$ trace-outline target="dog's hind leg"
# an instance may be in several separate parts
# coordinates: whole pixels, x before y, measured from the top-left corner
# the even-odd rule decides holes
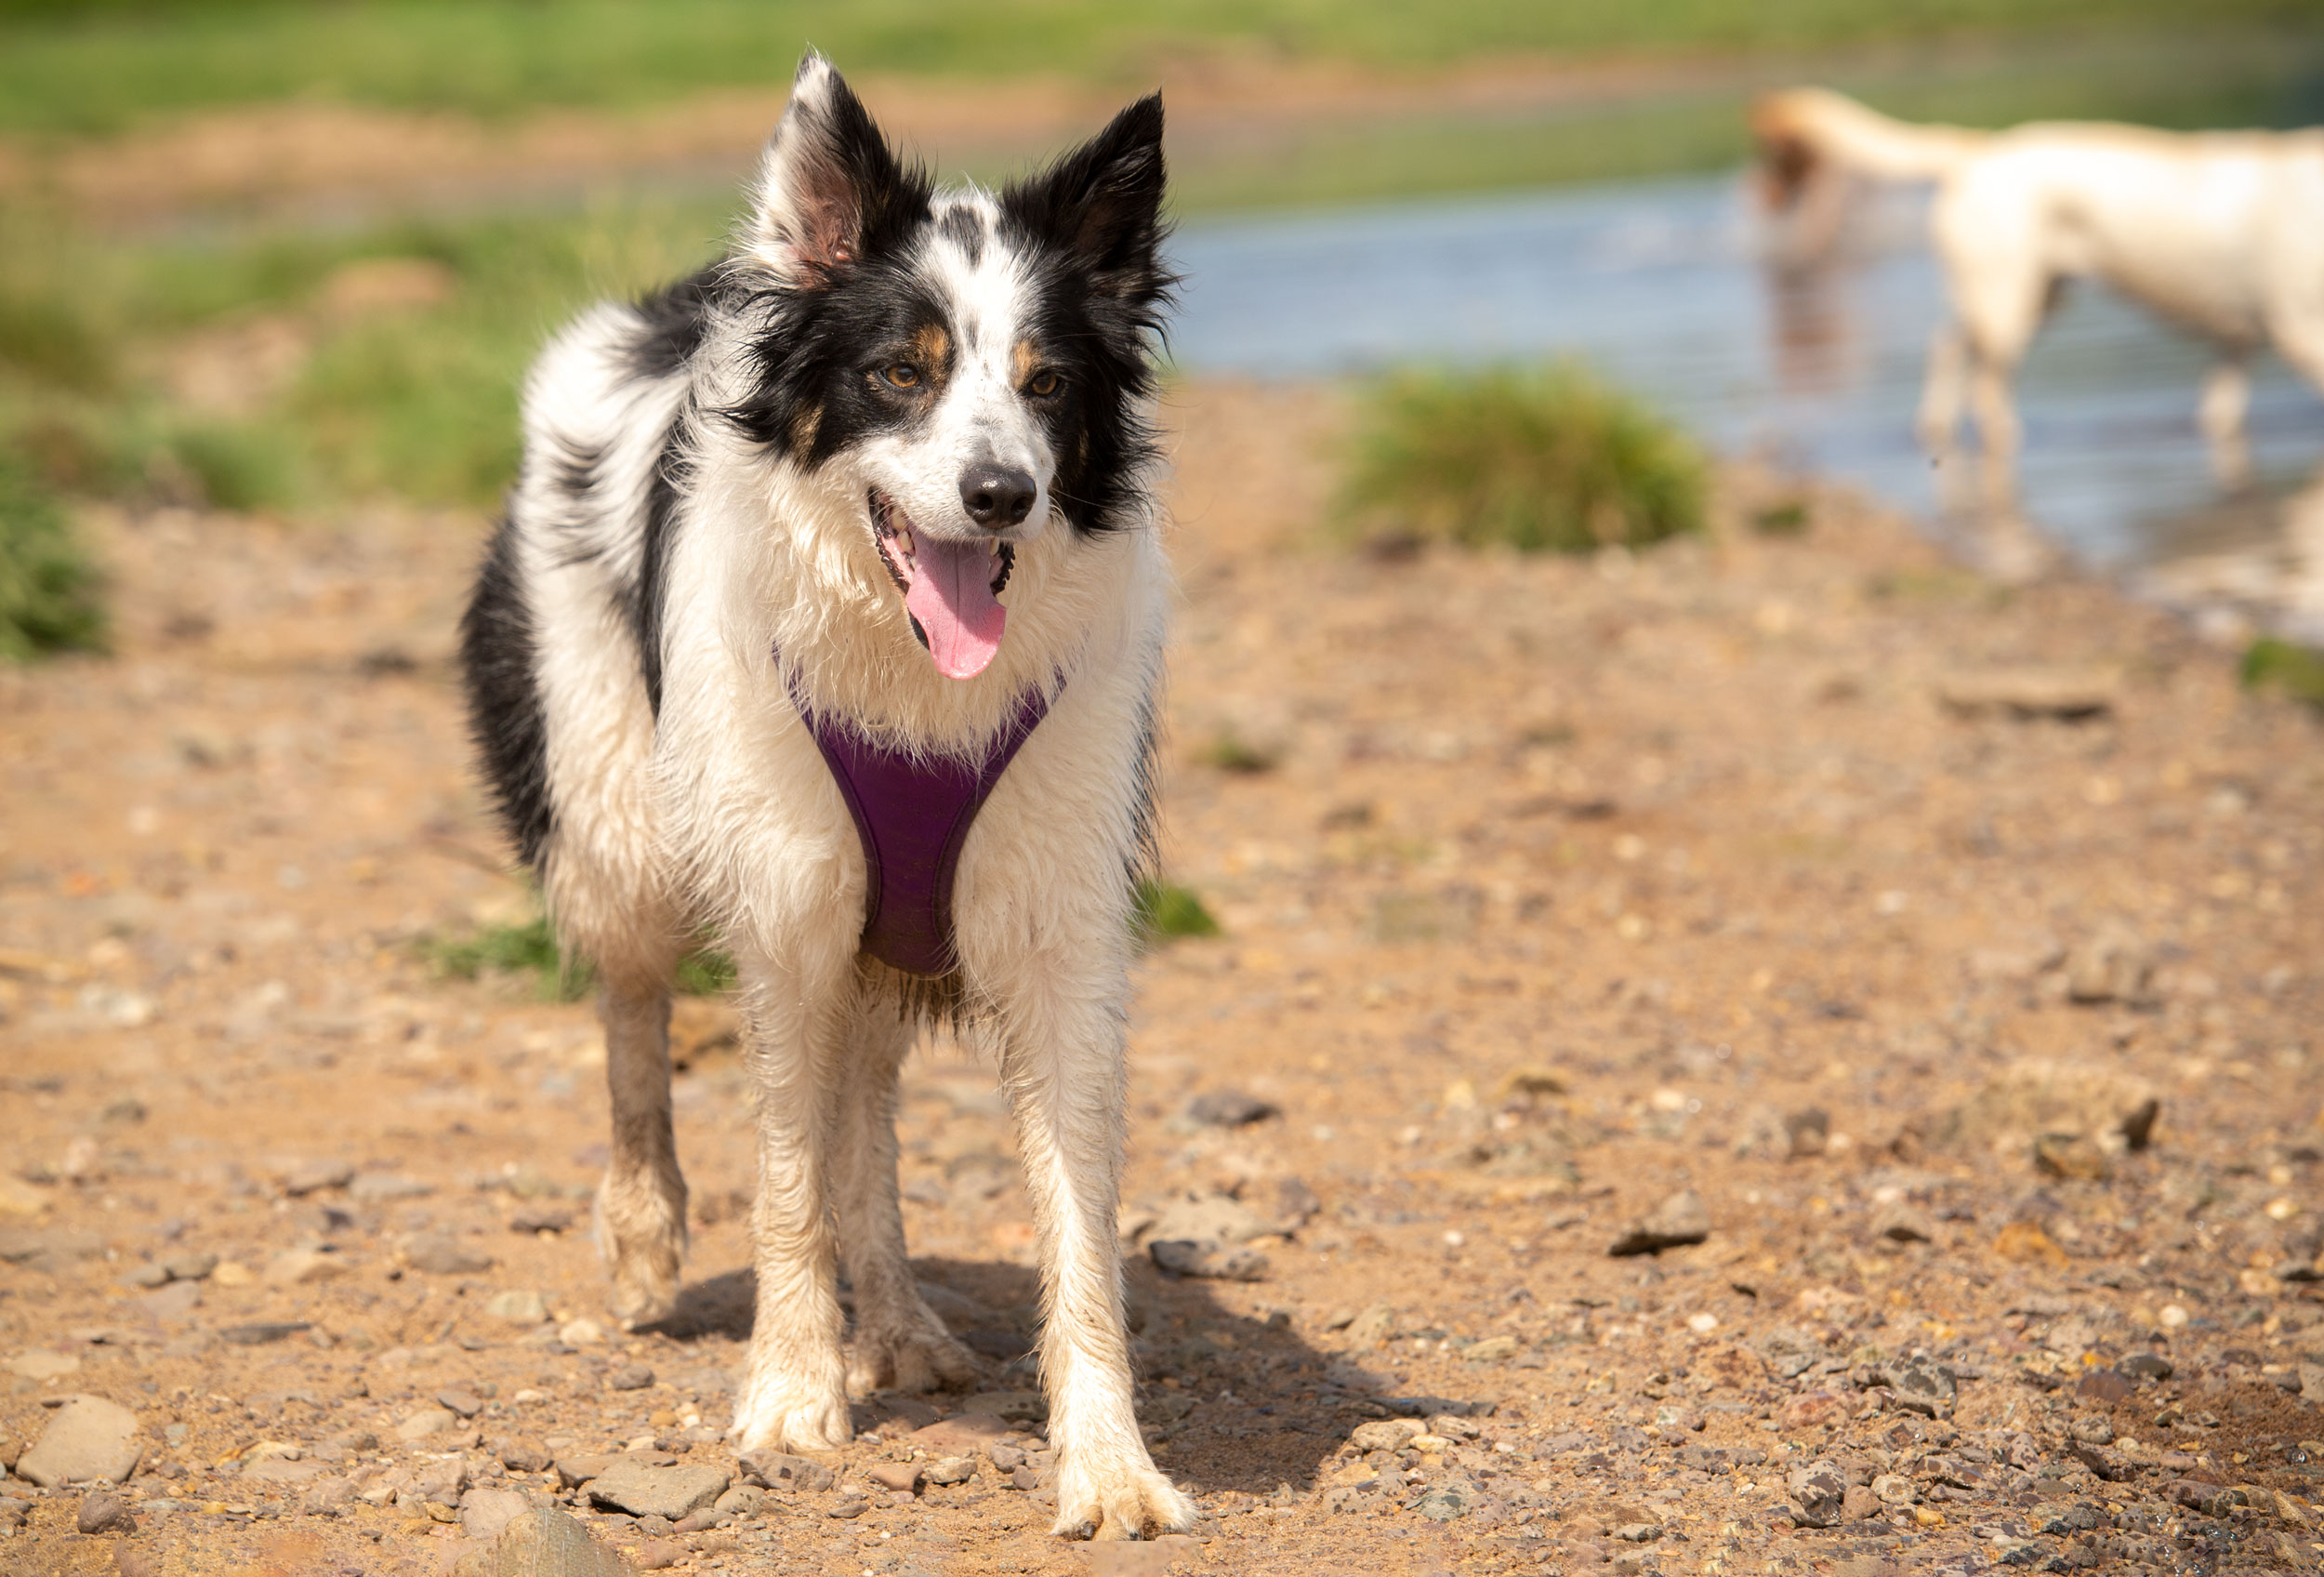
[[[853,992],[852,948],[803,942],[781,948],[779,959],[737,946],[747,1060],[756,1108],[758,1182],[752,1225],[756,1287],[752,1332],[729,1436],[738,1450],[832,1451],[851,1442],[828,1171],[838,1089]]]
[[[2214,476],[2222,486],[2233,490],[2249,485],[2251,474],[2250,451],[2245,433],[2245,420],[2249,406],[2250,386],[2247,371],[2240,358],[2229,357],[2213,367],[2205,380],[2198,409],[2199,426],[2207,441]]]
[[[1135,1420],[1117,1239],[1118,1184],[1124,1144],[1126,974],[1117,960],[1075,958],[1048,948],[1024,948],[996,984],[999,1057],[1011,1102],[1040,1246],[1043,1283],[1042,1371],[1050,1406],[1050,1437],[1059,1450],[1055,1532],[1069,1537],[1135,1538],[1190,1526],[1192,1504],[1153,1464]]]
[[[667,1033],[671,1001],[666,976],[642,972],[626,976],[607,975],[597,1004],[605,1035],[612,1125],[609,1161],[596,1199],[600,1245],[613,1279],[611,1311],[629,1330],[666,1318],[675,1306],[687,1236],[687,1190],[677,1160],[672,1126]]]
[[[910,1272],[898,1195],[895,1120],[899,1070],[914,1040],[914,1027],[885,990],[867,985],[859,1002],[839,1077],[830,1170],[839,1239],[854,1294],[856,1311],[847,1384],[854,1395],[886,1387],[909,1392],[971,1386],[979,1375],[978,1365],[925,1304]]]

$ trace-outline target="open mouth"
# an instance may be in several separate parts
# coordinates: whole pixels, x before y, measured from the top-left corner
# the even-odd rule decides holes
[[[939,672],[951,679],[966,680],[983,671],[997,651],[1008,612],[997,600],[1013,570],[1013,547],[998,540],[959,541],[916,531],[908,515],[883,491],[873,487],[866,499],[874,537],[890,575],[903,592],[915,635],[929,652]]]

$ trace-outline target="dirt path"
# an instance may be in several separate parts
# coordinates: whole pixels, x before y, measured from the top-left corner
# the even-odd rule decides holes
[[[638,1557],[703,1570],[857,1573],[1706,1571],[2298,1570],[2324,1559],[2324,1309],[2317,1308],[2319,723],[2293,705],[2238,694],[2226,659],[2106,590],[2068,582],[2003,591],[1946,566],[1886,516],[1814,497],[1803,537],[1759,537],[1734,523],[1790,494],[1741,472],[1723,482],[1720,540],[1591,563],[1324,554],[1307,546],[1336,409],[1323,395],[1198,387],[1182,397],[1178,551],[1185,586],[1168,792],[1170,865],[1226,925],[1151,959],[1135,1025],[1130,1266],[1150,1435],[1206,1511],[1195,1542],[1133,1560],[1050,1540],[1025,1365],[1034,1287],[1025,1205],[990,1080],[944,1053],[914,1065],[905,1122],[908,1227],[938,1306],[992,1363],[981,1398],[871,1398],[834,1489],[781,1487],[709,1528],[587,1508],[603,1458],[733,1473],[720,1438],[746,1314],[744,1083],[714,1007],[691,1008],[677,1107],[697,1216],[687,1307],[667,1332],[608,1333],[586,1212],[603,1120],[590,1015],[513,981],[433,980],[411,939],[522,913],[467,776],[446,655],[478,521],[385,515],[302,532],[177,512],[114,523],[122,655],[0,677],[0,1460],[15,1465],[73,1393],[134,1409],[142,1446],[133,1532],[75,1533],[85,1491],[0,1484],[9,1571],[438,1573],[511,1506],[553,1497]],[[963,1454],[960,1438],[906,1438],[937,1412],[1000,1409],[1011,1430],[962,1483],[897,1493],[873,1470]],[[1166,1278],[1145,1242],[1208,1235],[1264,1255],[1252,1281]],[[1616,1256],[1644,1217],[1675,1247]]]

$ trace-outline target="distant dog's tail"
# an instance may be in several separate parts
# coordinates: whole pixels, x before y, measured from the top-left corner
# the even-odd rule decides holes
[[[1819,88],[1796,88],[1767,94],[1753,106],[1750,126],[1761,149],[1771,202],[1787,204],[1822,166],[1880,180],[1907,181],[1941,179],[1985,145],[1987,133],[1942,125],[1914,125],[1885,116],[1841,94]]]

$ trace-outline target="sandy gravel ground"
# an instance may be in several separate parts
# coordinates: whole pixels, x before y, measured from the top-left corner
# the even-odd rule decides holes
[[[667,1331],[610,1330],[587,1218],[604,1113],[592,1018],[516,979],[440,980],[415,944],[525,913],[468,777],[447,654],[480,521],[385,512],[324,529],[170,512],[101,523],[119,577],[121,655],[0,677],[0,1567],[13,1572],[437,1574],[525,1504],[563,1505],[634,1562],[701,1570],[857,1573],[2305,1570],[2324,1563],[2324,1307],[2318,1307],[2319,721],[2291,703],[2238,693],[2230,658],[2105,588],[2064,579],[2005,590],[1948,565],[1888,516],[1745,471],[1723,478],[1716,539],[1589,563],[1334,552],[1313,545],[1337,407],[1320,393],[1197,387],[1179,398],[1181,623],[1167,791],[1170,871],[1213,906],[1225,934],[1155,952],[1140,983],[1127,1244],[1149,1436],[1205,1512],[1191,1541],[1081,1548],[1048,1537],[1039,1415],[1022,1353],[1036,1329],[1030,1228],[990,1078],[941,1046],[912,1067],[904,1123],[908,1228],[931,1297],[990,1363],[979,1395],[865,1398],[856,1447],[813,1470],[738,1464],[720,1441],[747,1313],[746,1089],[720,1007],[689,1005],[677,1108],[697,1217],[687,1304]],[[112,1414],[130,1410],[120,1523],[86,1486],[38,1490],[22,1477]],[[606,1509],[606,1498],[694,1497],[721,1497],[682,1517]],[[1743,523],[1799,496],[1809,529],[1768,538]]]

